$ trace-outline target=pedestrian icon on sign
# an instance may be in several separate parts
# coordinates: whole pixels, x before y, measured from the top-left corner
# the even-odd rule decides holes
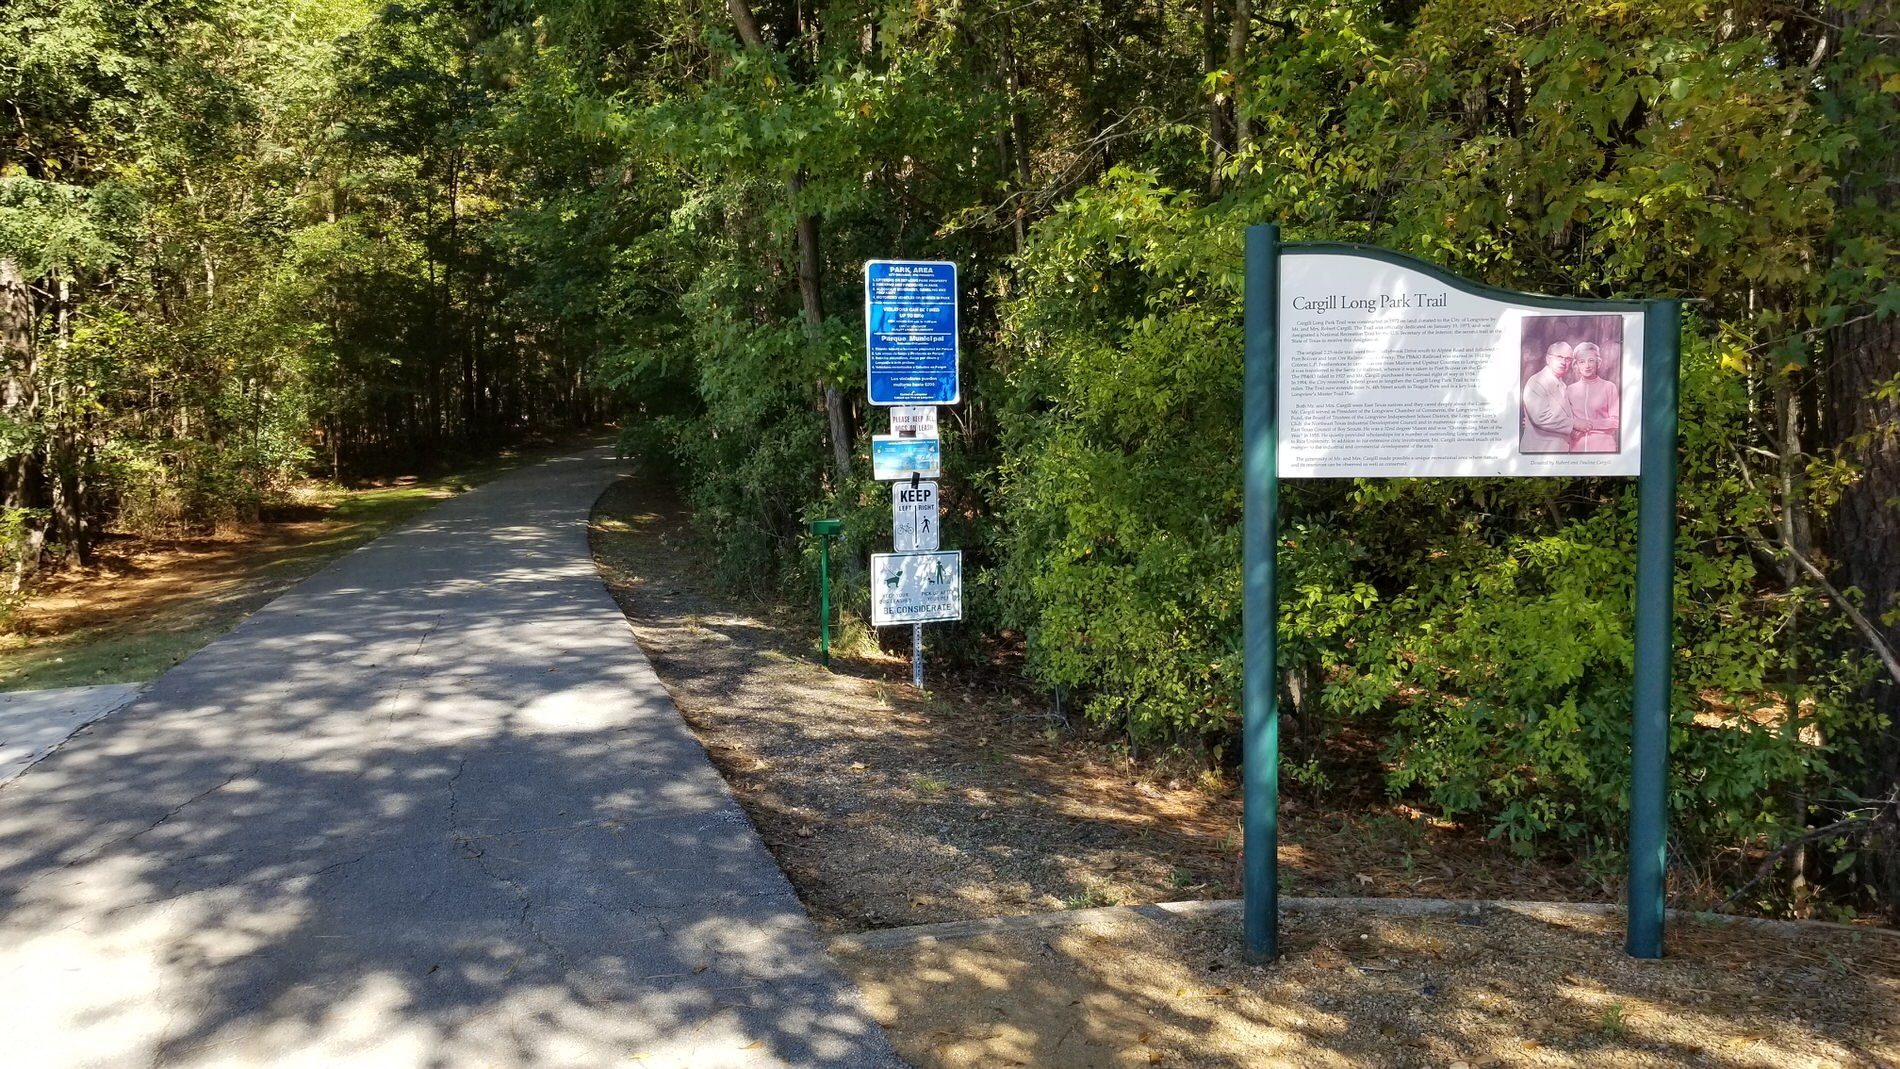
[[[939,541],[937,483],[919,480],[911,483],[895,483],[892,488],[892,521],[893,549],[898,552],[927,552],[937,550]]]

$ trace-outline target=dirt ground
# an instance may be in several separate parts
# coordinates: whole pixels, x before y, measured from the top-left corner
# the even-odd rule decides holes
[[[1622,955],[1619,920],[1487,916],[1482,923],[1327,913],[1289,918],[1283,961],[1262,971],[1242,961],[1232,915],[1162,920],[1126,915],[1078,927],[848,951],[841,956],[909,1061],[920,1066],[1307,1065],[1842,1065],[1899,1069],[1900,939],[1881,931],[1789,938],[1682,924],[1671,928],[1668,961],[1639,963]],[[593,517],[594,555],[648,657],[821,927],[852,940],[910,926],[1131,904],[1236,897],[1237,790],[1117,756],[1110,748],[1066,730],[1016,691],[955,681],[926,696],[910,689],[906,660],[857,648],[827,672],[816,663],[811,614],[714,595],[695,563],[695,538],[676,499],[661,486],[629,479],[604,496]],[[1528,860],[1396,804],[1357,795],[1330,812],[1293,798],[1281,815],[1281,871],[1287,896],[1613,901],[1615,892],[1578,866]]]
[[[1675,924],[1668,959],[1638,962],[1621,954],[1620,920],[1594,917],[1526,917],[1496,910],[1474,917],[1397,917],[1328,910],[1287,916],[1282,960],[1263,969],[1240,959],[1235,914],[1155,919],[1128,913],[1061,930],[1033,930],[838,953],[905,1059],[920,1069],[1033,1066],[1039,1069],[1126,1066],[1334,1067],[1723,1067],[1892,1069],[1900,1064],[1900,938],[1876,932],[1810,931],[1792,935],[1698,924]]]
[[[422,508],[460,492],[462,484],[408,483],[400,486],[332,495],[340,499],[296,510],[285,518],[193,536],[166,538],[110,536],[96,547],[94,561],[84,568],[45,576],[0,633],[0,690],[143,681],[154,678],[340,554],[371,539]]]
[[[662,488],[629,479],[602,498],[593,517],[595,557],[655,668],[820,923],[835,932],[1128,903],[1235,896],[1239,794],[1230,784],[1202,785],[1188,773],[1138,765],[1068,731],[1018,694],[946,683],[926,697],[911,690],[906,659],[864,650],[834,656],[832,673],[816,663],[813,613],[738,603],[712,593],[693,563],[694,538],[678,502]],[[1495,844],[1385,801],[1358,799],[1339,811],[1323,811],[1294,797],[1283,799],[1281,869],[1284,894],[1607,900],[1610,894],[1580,870],[1528,863]]]

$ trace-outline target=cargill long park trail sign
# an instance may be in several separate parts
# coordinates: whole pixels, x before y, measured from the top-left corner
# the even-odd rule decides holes
[[[1278,955],[1278,768],[1276,559],[1279,480],[1284,478],[1635,476],[1639,481],[1626,951],[1639,958],[1662,956],[1667,758],[1671,677],[1680,304],[1674,300],[1616,301],[1564,299],[1493,289],[1396,252],[1363,245],[1280,241],[1277,225],[1255,225],[1246,236],[1244,425],[1243,934],[1249,954],[1264,960]]]

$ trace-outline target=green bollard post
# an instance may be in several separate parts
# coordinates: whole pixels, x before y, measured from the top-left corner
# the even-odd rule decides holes
[[[821,577],[820,600],[821,635],[821,664],[829,669],[829,593],[828,570],[830,540],[841,532],[841,521],[836,519],[823,519],[810,522],[810,531],[821,538]]]

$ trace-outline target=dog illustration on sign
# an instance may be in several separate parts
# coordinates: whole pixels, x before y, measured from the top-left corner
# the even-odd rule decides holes
[[[921,583],[925,586],[933,586],[945,584],[950,581],[950,571],[943,561],[937,560],[932,562],[931,568],[920,575]],[[888,592],[895,592],[905,576],[901,570],[883,577],[882,581]]]

